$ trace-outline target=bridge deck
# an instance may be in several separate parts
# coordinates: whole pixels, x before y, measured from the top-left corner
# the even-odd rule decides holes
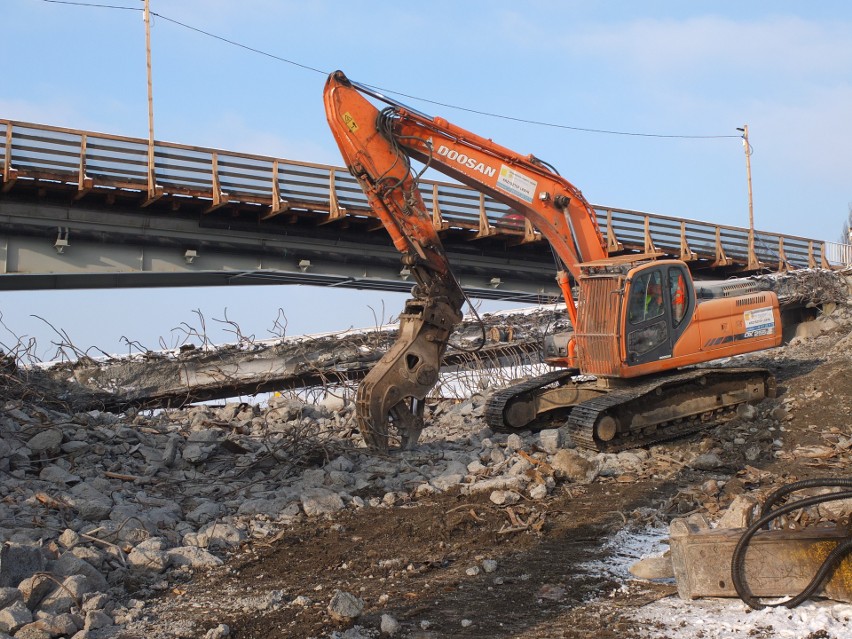
[[[308,236],[330,227],[346,233],[374,235],[382,229],[356,181],[343,168],[251,154],[156,141],[153,167],[148,167],[148,143],[142,139],[0,119],[0,197],[24,201],[31,199],[117,212],[197,221],[199,227],[222,225],[273,237],[297,227]],[[848,263],[848,246],[825,243],[815,239],[756,230],[752,247],[747,229],[603,206],[594,206],[601,229],[605,231],[609,254],[661,252],[686,261],[694,271],[715,271],[718,275],[760,269],[781,270],[804,267],[829,267]],[[478,244],[519,259],[550,254],[545,241],[528,223],[518,223],[508,207],[462,185],[422,179],[421,190],[434,222],[448,247]]]

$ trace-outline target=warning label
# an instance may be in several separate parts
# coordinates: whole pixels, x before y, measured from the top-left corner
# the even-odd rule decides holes
[[[342,117],[344,122],[350,130],[353,133],[357,132],[359,128],[355,120],[349,112],[345,112]]]

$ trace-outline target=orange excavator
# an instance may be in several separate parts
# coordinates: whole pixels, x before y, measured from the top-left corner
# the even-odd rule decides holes
[[[744,280],[694,282],[685,263],[656,254],[609,256],[593,210],[580,191],[546,163],[531,155],[524,156],[439,118],[427,116],[349,79],[339,70],[328,77],[324,92],[325,113],[348,169],[359,182],[373,211],[381,220],[416,282],[401,314],[398,340],[362,381],[356,395],[356,420],[369,448],[386,453],[392,438],[404,448],[414,446],[424,425],[424,399],[438,381],[441,360],[466,298],[454,275],[418,187],[418,179],[429,166],[505,204],[529,221],[549,243],[562,266],[556,275],[574,332],[550,337],[545,346],[546,361],[560,369],[493,393],[486,407],[486,421],[497,431],[524,429],[547,423],[568,426],[577,445],[604,451],[616,451],[671,439],[697,430],[742,403],[774,396],[774,378],[766,369],[695,366],[710,361],[778,346],[782,338],[778,297]],[[580,287],[576,302],[572,290],[572,280]],[[416,174],[411,159],[423,165]],[[369,98],[387,105],[380,109]]]

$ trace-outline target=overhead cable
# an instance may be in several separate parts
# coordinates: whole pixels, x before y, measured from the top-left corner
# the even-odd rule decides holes
[[[695,135],[646,133],[581,127],[528,119],[465,107],[438,101],[372,85],[365,85],[375,89],[407,98],[446,108],[488,117],[538,126],[588,133],[647,138],[676,139],[715,139],[738,138],[742,136],[736,134],[724,135]],[[239,48],[306,70],[327,76],[330,72],[277,55],[227,38],[169,17],[151,10],[151,15],[184,28]],[[41,0],[46,3],[86,7],[126,10],[142,12],[143,8],[64,0]]]

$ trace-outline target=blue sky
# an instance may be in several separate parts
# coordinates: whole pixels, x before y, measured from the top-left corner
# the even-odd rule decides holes
[[[305,161],[340,164],[340,157],[326,124],[320,97],[326,73],[340,68],[355,80],[447,105],[564,126],[671,135],[734,135],[747,122],[754,150],[752,158],[756,228],[835,241],[852,198],[852,4],[838,0],[808,3],[779,0],[743,2],[494,0],[438,1],[427,3],[258,0],[150,0],[155,16],[152,34],[156,138],[163,140],[274,155]],[[70,6],[36,0],[1,0],[3,70],[0,86],[0,117],[142,137],[147,135],[144,28],[140,12]],[[530,152],[554,165],[594,203],[737,225],[748,224],[744,152],[739,138],[681,139],[595,134],[490,117],[406,97],[399,99],[422,111],[440,116],[525,154]],[[0,309],[17,334],[40,335],[41,323],[27,318],[31,312],[46,315],[86,346],[105,338],[108,351],[122,331],[165,336],[196,309],[220,318],[225,307],[251,332],[263,336],[281,306],[290,320],[290,333],[372,324],[373,309],[383,304],[374,294],[277,287],[243,290],[26,293],[3,294]],[[125,317],[110,309],[98,331],[66,310],[88,300],[103,309],[132,308]],[[308,69],[238,48],[163,19],[175,20],[312,68]],[[347,313],[302,311],[325,300]],[[403,296],[385,295],[387,314],[398,312]],[[141,0],[96,0],[107,4],[141,9]]]

